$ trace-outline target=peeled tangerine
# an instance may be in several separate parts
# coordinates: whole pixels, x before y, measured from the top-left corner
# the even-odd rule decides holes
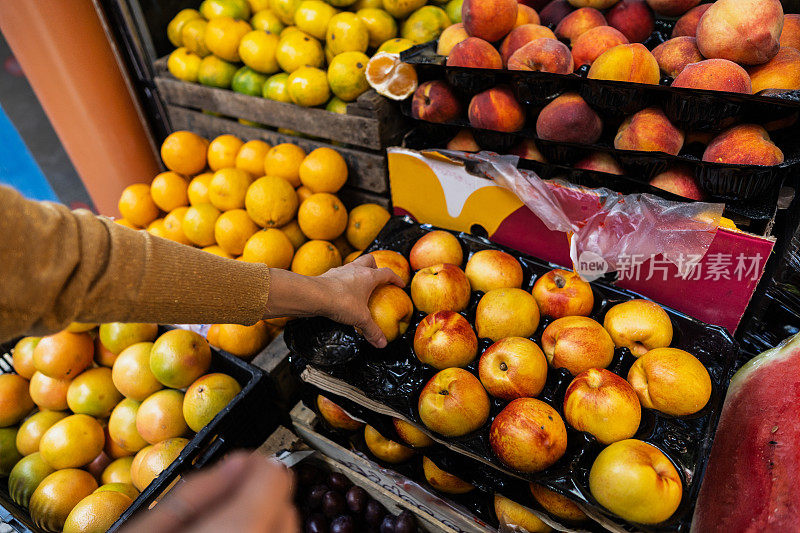
[[[401,62],[398,54],[382,52],[376,54],[370,59],[365,72],[366,79],[370,86],[380,94],[394,100],[403,100],[415,92],[418,83],[416,71],[411,65]]]

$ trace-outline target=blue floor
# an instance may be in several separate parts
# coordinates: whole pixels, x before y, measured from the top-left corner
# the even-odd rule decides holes
[[[0,183],[12,186],[28,198],[38,200],[58,201],[58,198],[14,126],[9,119],[2,107],[0,107]]]

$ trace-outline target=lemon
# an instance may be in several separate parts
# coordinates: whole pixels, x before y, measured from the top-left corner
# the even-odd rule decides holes
[[[462,23],[462,8],[463,0],[450,0],[445,7],[445,11],[448,16],[450,20],[453,24]]]
[[[267,76],[256,71],[247,66],[242,66],[235,74],[232,80],[231,88],[236,92],[253,96],[261,96],[263,91],[263,86],[267,79]]]
[[[209,55],[201,60],[198,72],[198,81],[204,85],[221,88],[229,88],[237,69],[235,65],[213,55]]]
[[[205,57],[211,53],[206,46],[205,41],[205,31],[208,24],[206,20],[201,18],[191,20],[184,24],[181,32],[183,44],[187,49],[201,57]]]
[[[202,60],[199,56],[191,52],[186,47],[180,47],[173,51],[169,56],[167,65],[170,73],[177,78],[181,80],[194,83],[198,81],[198,74]]]
[[[284,25],[292,25],[294,22],[294,14],[302,0],[270,0],[270,9],[280,20]]]
[[[275,57],[279,39],[277,35],[260,30],[254,30],[244,35],[239,44],[238,52],[244,64],[254,70],[266,74],[271,74],[279,71],[279,66]]]
[[[403,24],[401,30],[401,36],[419,44],[425,43],[437,39],[441,32],[451,24],[450,20],[445,11],[439,7],[427,5],[412,13]]]
[[[299,5],[294,15],[294,22],[297,28],[318,39],[324,39],[329,21],[337,12],[335,8],[328,4],[320,0],[304,0]]]
[[[196,9],[183,9],[168,23],[167,30],[167,35],[169,40],[175,47],[179,47],[183,46],[182,33],[182,28],[188,21],[201,18],[201,14]]]
[[[292,102],[303,107],[312,107],[321,105],[327,102],[330,97],[330,92],[326,74],[323,70],[312,67],[301,67],[288,76],[288,92]]]
[[[278,17],[269,9],[265,9],[257,12],[252,17],[250,22],[253,29],[264,31],[278,35],[284,29],[284,25]]]
[[[413,12],[426,4],[426,0],[383,0],[383,8],[391,15],[397,19],[404,19]]]
[[[333,59],[328,68],[327,75],[328,82],[331,90],[337,97],[346,102],[354,101],[360,95],[370,88],[369,87],[365,74],[366,67],[369,60],[368,56],[360,52],[351,51],[339,54]]]
[[[271,100],[288,103],[291,102],[288,91],[288,82],[289,74],[282,72],[274,75],[268,78],[263,87],[262,92],[263,97]]]
[[[290,74],[301,67],[321,67],[324,62],[324,54],[322,46],[318,40],[311,36],[300,30],[295,30],[286,33],[280,38],[276,52],[276,58],[281,69]]]
[[[326,43],[330,48],[334,56],[343,52],[352,51],[366,52],[369,44],[369,34],[366,26],[356,14],[348,12],[343,12],[332,17],[328,26],[326,34]]]
[[[206,27],[205,38],[207,48],[215,55],[222,59],[232,62],[238,62],[240,59],[238,52],[239,44],[243,36],[252,30],[251,26],[247,22],[229,17],[218,17],[209,21]]]
[[[403,38],[396,38],[383,42],[377,50],[376,53],[381,52],[385,52],[390,53],[397,54],[414,46],[416,44],[409,39]]]
[[[334,113],[341,114],[347,114],[347,103],[339,98],[334,96],[328,103],[326,106],[326,110]]]
[[[200,12],[206,19],[210,20],[221,17],[229,17],[242,20],[247,20],[250,16],[250,6],[246,0],[204,0],[200,6]]]
[[[385,11],[381,9],[371,8],[366,8],[357,11],[357,15],[367,28],[369,36],[369,46],[373,48],[378,48],[381,44],[390,39],[397,37],[398,29],[395,19]]]

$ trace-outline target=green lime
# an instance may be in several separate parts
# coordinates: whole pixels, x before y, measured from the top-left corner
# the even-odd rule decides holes
[[[261,96],[264,84],[267,80],[267,76],[256,71],[246,66],[244,66],[237,70],[233,77],[231,87],[236,92],[253,96]]]

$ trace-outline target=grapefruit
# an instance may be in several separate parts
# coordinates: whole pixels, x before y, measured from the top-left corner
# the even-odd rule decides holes
[[[136,428],[141,437],[149,443],[154,444],[170,438],[182,436],[187,433],[188,427],[183,417],[183,409],[184,393],[177,390],[167,389],[155,393],[142,402],[136,415]]]
[[[16,374],[2,374],[0,377],[0,427],[6,427],[19,423],[34,407],[34,403],[30,396],[28,380]]]
[[[125,397],[138,401],[142,401],[163,387],[150,370],[150,356],[153,344],[152,342],[141,342],[128,347],[117,358],[112,369],[112,379],[115,386]]]
[[[124,449],[111,439],[107,424],[103,427],[104,433],[104,452],[112,461],[119,458],[133,455],[133,452],[130,452]]]
[[[178,389],[185,388],[208,370],[211,360],[211,352],[207,341],[197,333],[188,330],[176,329],[165,333],[156,340],[151,350],[149,366],[153,374],[159,382],[166,386]]]
[[[111,483],[106,483],[97,488],[94,493],[104,492],[107,491],[118,492],[127,495],[131,500],[135,500],[140,493],[131,483],[113,482]]]
[[[67,400],[70,410],[77,414],[84,414],[101,418],[108,417],[115,406],[122,400],[123,396],[114,385],[112,378],[112,370],[106,367],[100,367],[87,370],[78,376],[70,383],[67,393]]]
[[[10,474],[8,482],[9,492],[13,501],[19,505],[27,508],[32,494],[43,480],[52,473],[56,471],[42,459],[40,452],[36,452],[23,458],[15,465]]]
[[[164,470],[180,455],[180,453],[189,441],[184,438],[171,438],[156,444],[145,453],[134,471],[132,467],[132,475],[133,483],[138,490],[142,491]]]
[[[46,431],[40,440],[39,449],[43,459],[53,468],[60,469],[78,468],[89,464],[102,452],[105,440],[103,429],[99,422],[90,416],[82,414],[76,414],[67,417],[57,422]]]
[[[158,335],[158,324],[136,323],[125,323],[115,322],[111,323],[101,324],[99,330],[99,337],[103,345],[114,354],[119,354],[127,347],[140,342],[144,342],[153,341]]]
[[[77,375],[91,364],[94,352],[93,340],[88,333],[74,333],[63,331],[52,335],[43,337],[34,349],[33,358],[36,369],[47,376],[56,379],[70,379]]]
[[[148,444],[139,433],[136,428],[136,417],[141,403],[132,399],[126,398],[119,403],[114,409],[109,419],[108,426],[109,435],[113,442],[126,451],[130,453],[138,452]]]
[[[24,337],[17,342],[12,352],[12,364],[15,370],[18,374],[26,379],[30,379],[36,370],[33,363],[33,353],[36,346],[40,342],[41,337]]]
[[[101,342],[98,336],[94,341],[95,352],[94,355],[94,360],[97,365],[111,368],[116,360],[118,355],[107,349]]]
[[[131,468],[134,458],[133,456],[127,456],[112,461],[101,474],[101,482],[104,484],[112,484],[116,483],[127,484],[131,484]]]
[[[196,381],[186,390],[183,406],[183,414],[188,426],[197,433],[204,427],[241,391],[241,387],[235,379],[225,374],[219,373],[214,373],[203,376]]]
[[[36,413],[27,418],[20,426],[16,438],[16,446],[19,452],[24,456],[32,454],[38,451],[41,438],[44,433],[57,422],[68,416],[66,412],[45,410]]]
[[[37,371],[32,377],[29,384],[29,392],[32,400],[42,410],[50,410],[59,411],[68,409],[67,398],[67,393],[70,382],[70,379],[53,379]]]
[[[30,509],[31,517],[37,526],[48,531],[61,531],[72,509],[84,498],[93,492],[97,487],[97,483],[91,474],[83,470],[69,468],[61,470],[57,470],[43,479],[30,498]]]
[[[63,530],[64,533],[105,533],[117,520],[133,501],[128,495],[115,491],[104,491],[97,493],[92,493],[81,500],[70,512],[65,522]]]

